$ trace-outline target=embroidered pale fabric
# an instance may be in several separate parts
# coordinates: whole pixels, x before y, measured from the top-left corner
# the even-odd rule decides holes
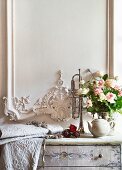
[[[36,170],[37,168],[40,152],[41,147],[43,140],[42,138],[33,138],[29,139],[25,139],[12,142],[8,143],[3,146],[1,155],[0,164],[0,170]]]
[[[2,135],[0,139],[0,145],[2,145],[2,151],[0,159],[0,170],[36,170],[37,168],[39,157],[41,146],[43,141],[43,137],[45,137],[50,130],[53,134],[54,133],[58,131],[62,131],[64,129],[60,126],[56,125],[48,125],[47,129],[45,128],[39,127],[35,127],[34,125],[14,124],[5,124],[1,126],[0,125],[0,129],[2,133]]]
[[[18,137],[14,137],[10,138],[0,139],[0,145],[3,145],[11,142],[20,140],[25,139],[38,138],[42,137],[40,138],[42,138],[46,136],[47,135],[40,136],[42,135],[29,135],[31,136]]]
[[[2,145],[2,151],[0,159],[0,170],[36,170],[37,168],[39,157],[41,146],[43,141],[43,137],[45,137],[49,130],[45,128],[40,127],[36,127],[32,125],[16,124],[5,124],[1,126],[0,125],[0,129],[2,133],[2,135],[0,139],[0,145]]]
[[[1,125],[0,128],[1,134],[1,138],[6,138],[13,137],[24,136],[37,135],[41,135],[41,136],[46,134],[46,132],[47,134],[49,130],[45,128],[39,127],[37,127],[33,125],[16,124],[15,124],[3,124],[5,125]]]

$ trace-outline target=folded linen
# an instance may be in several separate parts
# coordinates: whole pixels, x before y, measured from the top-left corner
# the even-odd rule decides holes
[[[43,127],[48,129],[50,134],[61,133],[63,131],[63,127],[61,125],[57,124],[48,124],[45,122],[31,121],[32,122],[28,122],[27,125],[33,125],[39,127]]]
[[[3,170],[37,170],[37,169],[39,158],[40,153],[42,144],[43,142],[43,138],[36,138],[24,139],[24,138],[17,141],[11,142],[10,142],[2,146],[2,151],[0,158],[0,169]]]
[[[40,135],[29,135],[31,136],[26,136],[14,137],[4,138],[0,138],[0,145],[3,145],[8,143],[17,141],[27,139],[33,139],[31,138],[36,139],[43,138],[47,138],[47,135],[42,136]]]
[[[41,137],[46,135],[49,131],[48,129],[41,127],[37,127],[32,125],[16,124],[3,124],[5,125],[1,125],[0,128],[0,139],[7,138],[18,137],[25,136],[29,136],[34,135],[41,136]]]
[[[50,134],[61,133],[63,131],[63,127],[59,125],[55,124],[47,124],[47,129],[48,129]]]

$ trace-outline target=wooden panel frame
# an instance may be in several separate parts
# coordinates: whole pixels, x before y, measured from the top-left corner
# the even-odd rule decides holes
[[[11,120],[24,119],[27,117],[36,115],[33,113],[29,114],[29,116],[26,114],[25,113],[23,117],[21,117],[20,113],[16,110],[13,104],[13,100],[12,100],[15,96],[15,79],[14,70],[15,72],[14,61],[15,57],[14,52],[14,36],[13,31],[14,33],[14,29],[13,25],[14,21],[13,12],[14,14],[13,7],[13,0],[7,0],[7,98],[5,98],[5,115],[9,116]],[[114,69],[113,66],[113,6],[114,0],[106,0],[106,69],[109,75],[112,76],[113,76]]]

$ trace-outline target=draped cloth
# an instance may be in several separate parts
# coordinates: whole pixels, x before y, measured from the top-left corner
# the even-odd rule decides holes
[[[45,137],[49,130],[45,128],[40,127],[36,127],[32,125],[16,124],[5,124],[1,126],[0,125],[0,130],[1,134],[0,141],[1,150],[0,159],[0,170],[36,170],[38,165],[39,156],[40,156],[41,147],[43,142],[43,138]]]
[[[36,170],[38,165],[39,155],[40,157],[40,152],[43,140],[43,138],[25,138],[27,139],[22,139],[18,140],[8,143],[4,144],[1,151],[0,164],[0,169],[3,170]]]
[[[61,132],[63,129],[61,126],[57,125],[48,125],[47,128],[40,127],[36,127],[32,125],[16,124],[5,124],[0,126],[0,146],[1,150],[0,159],[0,170],[35,170],[37,169],[40,153],[44,138],[47,136],[48,132],[49,132],[52,134],[57,132]]]

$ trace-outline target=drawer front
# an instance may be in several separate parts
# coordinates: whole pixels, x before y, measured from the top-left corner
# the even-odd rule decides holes
[[[121,168],[119,167],[75,167],[75,170],[121,170]],[[36,170],[74,170],[74,167],[45,167],[44,169],[42,168]]]
[[[96,167],[94,166],[111,167],[120,167],[121,165],[120,160],[120,145],[102,145],[84,146],[86,145],[80,146],[76,146],[76,145],[74,146],[46,146],[45,155],[45,166],[49,166],[47,167],[53,166],[60,167],[64,166],[68,167],[69,166],[74,167],[83,166],[87,167],[91,166]],[[42,158],[40,157],[39,165],[41,166]]]

